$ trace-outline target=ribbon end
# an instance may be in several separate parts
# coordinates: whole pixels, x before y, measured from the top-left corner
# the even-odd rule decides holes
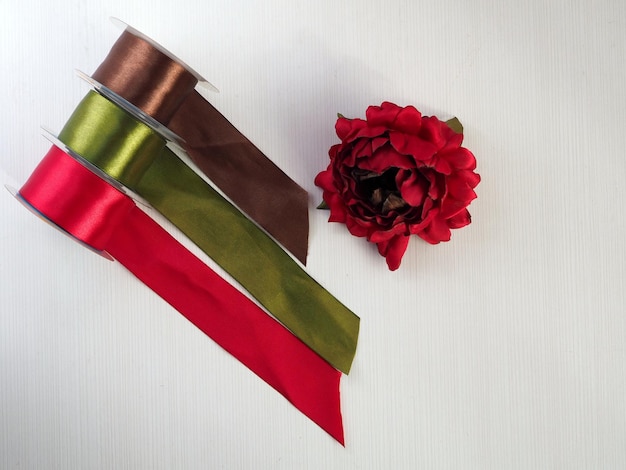
[[[341,429],[341,433],[337,435],[333,435],[333,437],[341,446],[345,448],[345,442],[344,438],[343,429]]]

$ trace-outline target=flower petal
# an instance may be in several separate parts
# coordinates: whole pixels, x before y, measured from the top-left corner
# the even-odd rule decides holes
[[[449,175],[452,174],[452,168],[450,164],[444,159],[440,158],[436,158],[435,161],[434,167],[436,171],[440,173],[445,175]]]
[[[369,170],[374,172],[380,174],[392,167],[398,168],[409,169],[415,167],[415,162],[409,157],[398,152],[390,145],[385,145],[377,150],[371,158],[364,158],[359,161],[358,165],[360,168]]]
[[[396,118],[394,123],[391,126],[391,128],[407,134],[417,135],[420,130],[422,121],[422,115],[414,106],[408,106],[401,109]]]
[[[366,138],[370,139],[375,138],[381,136],[387,132],[388,128],[385,126],[372,126],[368,125],[361,128],[348,137],[352,140],[360,138]]]
[[[417,207],[422,205],[428,190],[428,184],[426,179],[418,171],[400,170],[396,176],[396,184],[404,201],[413,206]]]
[[[464,201],[468,203],[477,197],[476,193],[474,191],[467,183],[464,179],[452,176],[447,179],[446,184],[447,182],[448,195],[459,201]]]
[[[429,197],[430,198],[426,198],[423,204],[422,209],[422,213],[421,215],[423,220],[425,220],[429,214],[432,209],[433,211],[434,204],[434,200]]]
[[[443,201],[440,212],[440,217],[443,219],[448,220],[452,218],[462,211],[468,206],[468,202],[464,201],[458,201],[455,199],[449,197],[445,197]]]
[[[439,217],[434,217],[429,225],[421,233],[417,234],[426,241],[432,244],[437,244],[443,241],[449,241],[451,237],[451,233],[449,228],[446,222]]]
[[[366,119],[370,126],[382,126],[390,129],[398,114],[403,109],[394,103],[384,102],[379,106],[369,106],[366,111]]]
[[[471,216],[468,210],[464,209],[453,217],[447,220],[448,226],[453,229],[457,229],[465,226],[471,223]]]
[[[357,166],[357,159],[371,157],[372,154],[371,141],[372,140],[363,138],[364,139],[359,139],[354,142],[349,156],[347,156],[343,163],[346,166],[352,167]]]
[[[438,152],[438,158],[446,160],[453,168],[457,169],[461,169],[472,170],[476,168],[476,160],[473,154],[467,149],[463,147],[460,147],[454,150],[445,152]]]
[[[353,217],[349,216],[345,219],[346,226],[351,234],[358,237],[366,237],[368,233],[368,229],[365,225],[364,227],[365,221],[361,221]]]
[[[455,176],[462,179],[466,181],[468,185],[472,188],[474,188],[480,183],[481,179],[480,175],[472,171],[468,170],[461,170],[456,172]]]
[[[345,206],[339,195],[335,193],[324,192],[324,196],[323,197],[328,206],[330,210],[330,215],[328,221],[331,222],[346,223],[347,214]]]
[[[389,135],[391,144],[396,150],[402,154],[412,156],[416,162],[422,162],[427,163],[435,154],[437,149],[433,144],[422,139],[416,136],[406,134],[396,131],[390,131]]]
[[[379,243],[390,239],[395,236],[402,235],[407,235],[406,231],[407,232],[405,224],[402,223],[394,225],[390,230],[383,231],[378,228],[374,231],[374,229],[368,236],[368,240],[375,243]]]
[[[330,168],[321,172],[315,177],[314,182],[315,185],[327,191],[336,191],[334,184],[333,176],[332,171]]]
[[[374,152],[384,145],[384,144],[388,143],[389,139],[386,137],[376,137],[371,140],[372,147],[372,151]]]
[[[426,219],[418,223],[414,223],[409,226],[409,231],[411,234],[415,234],[419,235],[430,223],[430,220],[434,217],[429,215]]]
[[[343,144],[336,144],[332,146],[331,146],[328,153],[331,161],[336,157],[339,152],[339,151]]]
[[[343,117],[341,117],[336,120],[335,127],[336,133],[339,138],[342,142],[345,141],[348,135],[353,132],[354,127],[360,128],[366,125],[365,121],[358,119],[350,119]]]
[[[399,235],[385,242],[379,243],[377,245],[379,253],[386,258],[386,260],[389,270],[394,271],[399,268],[402,258],[408,246],[409,240],[409,236]]]
[[[431,116],[422,118],[422,125],[419,134],[420,137],[425,140],[432,143],[437,149],[442,149],[448,140],[443,133],[443,127],[450,129],[436,117]]]
[[[386,132],[388,128],[384,126],[372,126],[367,121],[358,118],[350,119],[342,117],[335,122],[335,129],[338,137],[341,139],[342,143],[349,143],[360,137],[364,137],[371,138],[379,136]]]

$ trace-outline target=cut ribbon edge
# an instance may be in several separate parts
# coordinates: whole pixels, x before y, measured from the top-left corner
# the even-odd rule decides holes
[[[106,251],[201,330],[276,390],[335,439],[344,445],[339,386],[341,374],[281,325],[203,263],[135,205],[130,198],[90,171],[54,145],[18,193],[24,200],[53,223],[96,250]]]

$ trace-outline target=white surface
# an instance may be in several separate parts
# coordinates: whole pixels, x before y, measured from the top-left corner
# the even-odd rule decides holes
[[[0,117],[0,179],[19,188],[48,148],[38,129],[42,124],[58,131],[87,89],[72,70],[94,71],[120,33],[107,19],[116,15],[151,36],[202,73],[222,93],[209,96],[214,105],[310,193],[311,235],[308,272],[362,317],[362,331],[353,373],[341,381],[347,448],[343,448],[125,271],[78,246],[26,212],[7,192],[0,193],[0,468],[233,469],[611,469],[626,468],[626,228],[624,217],[626,202],[626,2],[612,1],[334,1],[155,0],[151,2],[3,1],[0,7],[3,108]],[[399,272],[390,273],[372,245],[350,236],[343,226],[326,223],[327,213],[314,210],[322,194],[313,184],[314,175],[327,165],[327,148],[334,143],[334,115],[363,116],[366,106],[385,100],[415,105],[426,114],[460,118],[465,126],[466,145],[476,153],[482,178],[469,227],[454,232],[452,242],[434,247],[414,238]]]

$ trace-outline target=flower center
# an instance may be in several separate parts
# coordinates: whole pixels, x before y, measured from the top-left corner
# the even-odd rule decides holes
[[[352,174],[357,183],[357,187],[362,197],[370,202],[374,210],[385,214],[391,211],[396,211],[408,206],[407,202],[402,198],[396,184],[396,176],[398,169],[393,167],[380,174],[372,171],[356,168],[352,169]]]

